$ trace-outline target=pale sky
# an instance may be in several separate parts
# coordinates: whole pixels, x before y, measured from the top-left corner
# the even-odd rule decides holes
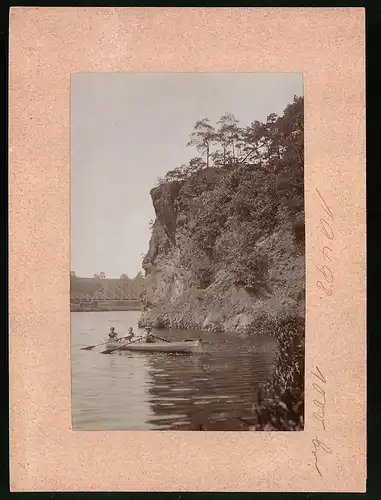
[[[79,276],[91,276],[102,271],[109,277],[119,277],[123,272],[133,278],[141,269],[141,261],[148,248],[150,235],[149,220],[155,217],[149,192],[160,176],[198,155],[196,149],[185,146],[197,120],[207,116],[214,124],[225,112],[233,112],[243,127],[255,120],[263,121],[271,113],[281,113],[288,103],[292,102],[294,94],[303,96],[303,76],[298,73],[265,74],[255,73],[148,73],[144,74],[124,73],[76,73],[71,77],[71,268]]]

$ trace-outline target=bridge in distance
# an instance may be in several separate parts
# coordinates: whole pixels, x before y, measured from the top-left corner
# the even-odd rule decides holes
[[[75,278],[71,277],[70,290],[70,307],[72,312],[81,311],[130,310],[141,310],[141,304],[139,296],[141,291],[138,286],[134,286],[134,280],[85,278]]]

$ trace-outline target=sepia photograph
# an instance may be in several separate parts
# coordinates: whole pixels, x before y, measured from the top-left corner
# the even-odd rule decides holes
[[[304,431],[305,351],[305,287],[304,136],[304,94],[302,73],[71,73],[70,102],[70,309],[72,430]]]

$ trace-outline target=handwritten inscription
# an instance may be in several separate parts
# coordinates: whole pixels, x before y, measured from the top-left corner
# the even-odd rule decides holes
[[[315,284],[324,292],[325,296],[331,296],[334,282],[334,276],[331,265],[333,261],[332,256],[332,243],[335,237],[333,229],[331,224],[334,218],[331,210],[324,198],[318,189],[315,189],[320,199],[320,205],[326,215],[320,218],[320,232],[324,235],[326,242],[320,250],[321,256],[323,261],[322,265],[316,267],[321,275],[320,279]]]
[[[324,292],[323,297],[331,297],[333,293],[334,278],[333,263],[333,243],[335,236],[333,226],[334,216],[331,209],[320,191],[316,188],[316,192],[319,198],[320,206],[324,212],[320,217],[319,225],[320,231],[324,237],[324,241],[320,250],[320,255],[322,262],[316,267],[320,274],[319,278],[316,282],[317,287]],[[320,464],[321,457],[326,454],[332,454],[332,450],[324,443],[322,437],[327,431],[326,407],[327,403],[326,390],[327,381],[320,368],[316,365],[316,370],[312,373],[313,377],[313,381],[312,386],[314,390],[314,400],[313,398],[314,411],[313,416],[318,424],[320,432],[320,437],[315,437],[312,441],[312,453],[314,457],[314,465],[317,472],[321,477],[323,475]]]
[[[320,439],[316,438],[312,440],[313,448],[312,454],[313,453],[315,457],[315,462],[314,464],[317,471],[320,476],[322,477],[322,473],[319,467],[318,456],[318,452],[321,450],[326,453],[330,454],[332,453],[331,449],[326,446]]]
[[[313,400],[313,403],[317,408],[313,415],[315,419],[320,422],[324,431],[326,430],[325,417],[326,398],[325,391],[318,383],[314,382],[312,385],[315,390],[320,395],[316,397],[318,398]],[[317,373],[312,373],[320,382],[325,384],[326,381],[318,367],[316,367]]]
[[[317,407],[313,415],[322,427],[322,431],[327,431],[325,414],[326,402],[326,393],[325,388],[326,384],[326,380],[318,366],[316,366],[316,371],[311,374],[318,380],[312,384],[312,385],[317,394],[312,403]],[[312,441],[313,450],[312,451],[315,461],[314,466],[319,475],[322,476],[321,470],[319,466],[319,458],[321,453],[332,454],[332,450],[319,438],[315,437]]]

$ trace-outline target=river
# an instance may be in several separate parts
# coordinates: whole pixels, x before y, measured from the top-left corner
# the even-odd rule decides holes
[[[71,312],[72,430],[139,430],[143,429],[182,430],[211,430],[246,430],[248,426],[236,417],[251,417],[258,394],[258,385],[271,378],[275,363],[276,341],[274,337],[262,336],[250,336],[234,333],[216,333],[187,330],[161,330],[156,333],[166,338],[176,340],[202,337],[208,342],[204,344],[204,353],[198,355],[139,353],[120,351],[109,354],[101,354],[102,347],[97,347],[92,350],[80,350],[83,346],[96,344],[105,340],[109,327],[114,326],[119,335],[126,335],[129,325],[138,333],[137,323],[140,315],[138,311],[120,311],[116,312]]]

